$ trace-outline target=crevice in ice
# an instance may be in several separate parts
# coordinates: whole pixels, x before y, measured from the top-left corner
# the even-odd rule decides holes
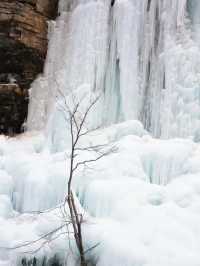
[[[147,12],[149,12],[151,3],[151,0],[148,0],[147,5]]]
[[[48,258],[44,256],[44,258],[40,259],[39,260],[36,256],[32,258],[25,258],[27,257],[22,258],[20,262],[18,262],[17,266],[63,266],[64,264],[63,260],[62,260],[56,255],[55,254],[52,258]]]
[[[151,148],[151,144],[148,148],[148,144],[146,144],[146,151],[142,152],[140,156],[144,170],[149,180],[148,180],[151,184],[164,185],[164,186],[168,184],[179,176],[183,175],[187,173],[187,161],[189,156],[191,156],[194,143],[190,142],[181,143],[178,139],[177,141],[170,140],[166,141],[162,140],[160,143],[154,143],[154,148]],[[175,144],[176,149],[173,148]]]

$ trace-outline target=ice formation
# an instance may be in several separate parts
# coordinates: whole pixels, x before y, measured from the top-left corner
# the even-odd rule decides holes
[[[90,91],[100,91],[102,95],[102,103],[93,120],[93,124],[109,125],[114,123],[131,119],[139,119],[154,136],[166,138],[173,137],[184,137],[193,136],[198,139],[199,123],[199,109],[200,57],[198,33],[199,29],[199,1],[195,0],[141,0],[116,0],[112,8],[109,0],[87,1],[72,1],[67,5],[67,1],[60,1],[60,15],[56,22],[50,22],[49,32],[50,44],[44,75],[36,80],[31,91],[31,99],[29,111],[28,128],[33,129],[44,128],[54,108],[56,95],[60,89],[67,95],[70,91],[74,91],[80,86],[86,85]]]
[[[199,248],[200,238],[200,58],[200,5],[198,0],[116,0],[112,6],[110,0],[59,0],[59,15],[56,22],[49,22],[49,47],[44,74],[35,81],[30,92],[29,114],[27,124],[29,132],[17,138],[10,139],[0,136],[0,266],[26,265],[25,258],[29,261],[29,265],[49,265],[57,260],[63,265],[75,266],[77,262],[75,245],[72,237],[69,243],[65,226],[50,237],[40,238],[52,230],[63,225],[60,209],[57,208],[65,196],[70,153],[69,137],[66,122],[59,108],[63,98],[69,100],[72,93],[77,98],[87,95],[101,95],[100,100],[87,121],[90,128],[101,127],[83,138],[79,146],[112,143],[117,150],[86,168],[81,168],[76,173],[73,184],[80,210],[84,214],[85,222],[83,226],[85,250],[91,250],[86,254],[95,265],[102,266],[200,266]],[[15,249],[12,248],[38,239],[34,244]],[[84,151],[80,158],[86,159],[93,154]],[[84,97],[84,106],[88,100]]]
[[[84,227],[84,241],[86,250],[97,245],[87,256],[99,266],[145,265],[152,266],[165,266],[169,265],[198,266],[200,261],[199,251],[200,231],[200,217],[199,213],[200,207],[200,145],[189,139],[178,139],[162,140],[153,138],[146,133],[139,121],[128,121],[96,131],[87,136],[80,145],[112,142],[118,148],[116,152],[92,164],[89,168],[81,169],[76,173],[73,186],[82,206],[85,220]],[[59,208],[53,209],[61,203],[66,192],[66,171],[69,160],[69,150],[51,153],[46,148],[46,141],[42,135],[33,135],[29,133],[16,139],[7,139],[1,136],[0,143],[1,156],[0,185],[0,266],[20,265],[24,257],[33,262],[35,256],[37,260],[37,265],[51,265],[51,261],[57,257],[62,265],[76,266],[75,249],[72,238],[70,242],[74,252],[71,253],[65,227],[53,235],[28,246],[12,250],[12,248],[28,242],[34,241],[62,225],[61,213]],[[87,158],[92,154],[82,154],[83,158]]]

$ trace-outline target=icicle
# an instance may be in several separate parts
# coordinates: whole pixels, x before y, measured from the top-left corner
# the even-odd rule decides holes
[[[100,91],[103,98],[93,114],[90,124],[94,127],[99,124],[103,126],[129,119],[138,119],[142,121],[146,129],[150,131],[154,136],[166,138],[178,136],[182,137],[195,136],[199,129],[200,109],[199,105],[200,63],[199,20],[198,11],[200,7],[199,1],[195,0],[117,0],[113,2],[106,0],[77,0],[65,1],[61,0],[59,6],[60,15],[55,23],[50,23],[50,40],[44,75],[32,85],[29,109],[28,129],[43,129],[48,124],[48,131],[57,129],[56,121],[60,121],[55,106],[57,91],[61,90],[66,95],[72,91],[74,92],[81,87],[87,87],[89,91]],[[63,130],[59,127],[58,132]],[[58,123],[61,128],[62,123]]]

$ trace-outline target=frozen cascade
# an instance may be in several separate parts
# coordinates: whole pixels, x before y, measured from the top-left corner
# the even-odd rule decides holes
[[[54,108],[56,91],[60,90],[64,91],[66,94],[77,89],[80,86],[86,86],[91,90],[95,89],[101,90],[103,89],[106,61],[108,30],[109,4],[107,0],[102,1],[71,1],[72,5],[65,5],[60,2],[61,10],[61,14],[56,23],[50,27],[51,31],[50,36],[50,42],[48,55],[45,69],[44,76],[39,78],[40,79],[39,83],[45,86],[45,88],[38,88],[37,80],[33,86],[31,93],[31,97],[28,122],[28,128],[33,129],[43,128],[46,124],[50,114]],[[35,114],[35,110],[39,110],[37,114]],[[34,109],[37,104],[38,108]],[[41,89],[42,93],[40,94]]]
[[[55,254],[62,265],[66,265],[75,266],[77,261],[70,255],[67,237],[59,231],[56,240],[51,242],[45,237],[46,246],[41,241],[30,247],[10,251],[1,248],[9,247],[36,240],[61,224],[60,211],[54,208],[61,203],[66,193],[66,170],[69,164],[70,148],[66,142],[66,133],[62,116],[57,104],[61,92],[68,96],[72,91],[76,96],[89,92],[101,93],[102,97],[89,122],[92,128],[100,124],[101,128],[84,138],[80,145],[112,143],[118,147],[117,152],[93,164],[91,168],[81,169],[76,172],[73,185],[81,204],[79,211],[85,213],[84,237],[86,249],[100,243],[88,256],[94,260],[96,266],[200,266],[199,248],[200,238],[200,165],[200,120],[200,37],[199,33],[200,17],[200,5],[198,0],[115,0],[113,6],[109,0],[59,0],[59,15],[56,22],[49,22],[49,48],[44,73],[33,83],[30,95],[29,113],[27,124],[29,132],[14,139],[0,136],[0,266],[21,266],[21,261],[24,255],[29,261],[29,265],[49,266],[56,262]],[[89,153],[83,154],[81,158],[87,157]],[[72,238],[72,249],[76,252]],[[32,253],[33,249],[38,250],[37,254]],[[38,259],[36,264],[33,256]],[[40,134],[31,131],[38,130]]]
[[[160,0],[150,1],[144,0],[140,1],[134,0],[116,0],[112,8],[109,0],[87,1],[76,0],[69,3],[60,0],[60,15],[55,23],[50,21],[49,33],[50,43],[44,74],[35,81],[31,89],[28,122],[28,129],[40,129],[45,127],[50,115],[55,114],[55,98],[58,90],[62,90],[67,94],[85,84],[90,92],[96,90],[102,92],[102,105],[93,118],[93,125],[99,124],[106,125],[130,119],[139,119],[154,136],[166,138],[178,136],[182,137],[193,136],[198,139],[198,134],[200,115],[199,103],[200,99],[200,51],[197,31],[199,23],[198,12],[199,8],[199,1],[193,0]],[[51,128],[59,127],[56,122],[57,118],[53,120]]]
[[[179,139],[161,140],[150,137],[139,122],[133,120],[113,125],[90,135],[84,140],[84,144],[101,143],[112,141],[118,148],[117,152],[106,157],[82,171],[82,169],[76,173],[73,186],[76,191],[84,210],[84,220],[87,222],[83,224],[86,249],[100,242],[100,245],[89,254],[90,258],[95,260],[97,266],[139,266],[165,266],[169,265],[176,266],[199,266],[200,259],[199,252],[200,230],[199,226],[200,220],[199,210],[200,194],[200,145],[188,139]],[[69,266],[76,266],[74,259],[70,263],[68,255],[72,254],[68,248],[68,240],[64,230],[55,235],[55,240],[45,239],[46,244],[41,250],[42,241],[26,247],[8,252],[1,249],[2,246],[11,247],[35,240],[58,227],[62,221],[60,208],[54,209],[62,200],[65,194],[66,182],[66,168],[69,164],[68,158],[69,148],[63,152],[50,153],[43,149],[46,140],[41,136],[28,134],[15,139],[0,138],[0,266],[21,266],[21,260],[25,256],[30,264],[36,256],[37,266],[46,265],[51,266],[51,259],[56,254],[62,266],[66,265],[63,260],[67,257]],[[48,210],[35,215],[35,211],[43,211]],[[73,239],[69,242],[73,245]],[[39,249],[37,253],[33,252]]]

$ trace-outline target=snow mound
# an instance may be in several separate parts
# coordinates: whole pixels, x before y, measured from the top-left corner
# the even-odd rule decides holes
[[[75,191],[83,208],[85,222],[83,226],[85,247],[90,250],[91,246],[96,246],[86,255],[100,266],[144,265],[153,266],[184,265],[199,266],[200,258],[199,253],[200,231],[200,168],[198,162],[200,158],[200,145],[189,139],[179,139],[163,140],[155,139],[146,134],[138,121],[129,121],[94,132],[80,143],[80,148],[89,145],[107,144],[116,147],[115,152],[111,153],[100,160],[78,170],[75,175],[73,185]],[[43,242],[39,241],[33,245],[14,250],[4,249],[35,240],[62,225],[61,211],[54,208],[62,203],[66,193],[67,173],[69,166],[70,149],[53,153],[48,148],[43,136],[24,136],[14,139],[1,138],[0,143],[0,239],[0,265],[20,265],[21,260],[25,257],[30,261],[35,255],[39,266],[45,258],[49,260],[55,259],[55,254],[60,261],[65,260],[68,241],[65,228],[58,230],[54,241],[50,241],[40,248]],[[79,155],[79,160],[87,159],[92,153],[84,152]],[[73,266],[75,261],[73,255],[68,259]],[[75,244],[71,238],[72,248],[76,254]],[[31,254],[35,249],[39,249],[36,254]]]

